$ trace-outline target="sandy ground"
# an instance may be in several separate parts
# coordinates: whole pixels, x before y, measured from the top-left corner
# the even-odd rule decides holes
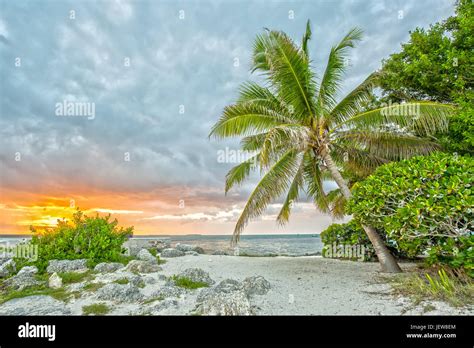
[[[188,268],[200,268],[208,272],[210,276],[217,283],[228,278],[240,281],[252,276],[262,276],[272,285],[268,294],[252,296],[251,304],[256,307],[255,315],[474,315],[474,308],[454,308],[443,302],[425,301],[415,306],[411,300],[394,294],[392,288],[387,282],[388,275],[380,273],[378,263],[369,263],[335,260],[315,256],[301,257],[252,257],[208,255],[187,255],[182,257],[168,258],[161,271],[140,275],[146,285],[139,292],[147,299],[154,298],[156,291],[164,286],[168,276],[178,274]],[[58,306],[67,309],[68,314],[81,315],[85,306],[97,303],[106,303],[111,309],[108,315],[189,315],[193,313],[200,290],[190,290],[180,296],[161,301],[144,303],[136,301],[127,302],[105,301],[99,300],[96,293],[85,291],[79,298],[71,299],[65,303],[48,298]],[[41,305],[37,301],[43,303],[45,295],[41,298],[31,297],[9,301],[0,306],[0,314],[38,314],[51,312],[51,305]],[[115,272],[106,274],[97,274],[92,283],[111,283],[123,277],[137,277],[124,268]],[[405,262],[402,266],[406,271],[416,266]],[[82,284],[69,284],[69,292]],[[42,308],[40,312],[30,313],[30,308]]]
[[[455,314],[474,314],[474,310],[457,310],[444,303],[430,302],[436,309],[426,313],[423,309],[427,303],[414,307],[409,299],[398,297],[392,294],[391,286],[382,279],[378,263],[366,263],[328,259],[320,257],[249,257],[200,255],[167,259],[167,263],[163,267],[163,272],[167,275],[175,274],[187,268],[194,267],[201,268],[208,272],[213,280],[220,281],[227,278],[242,280],[247,276],[262,275],[271,283],[272,289],[267,295],[256,297],[252,302],[260,306],[259,315],[389,315],[412,314]],[[401,264],[405,270],[416,266],[413,264]]]

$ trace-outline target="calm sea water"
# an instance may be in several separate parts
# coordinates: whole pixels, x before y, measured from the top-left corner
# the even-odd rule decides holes
[[[291,235],[242,235],[238,245],[239,254],[254,256],[293,256],[320,255],[323,246],[319,234],[311,235],[306,234],[296,235]],[[214,236],[206,235],[185,235],[183,236],[159,236],[166,237],[173,244],[181,243],[201,246],[205,251],[211,253],[215,251],[225,251],[230,254],[234,254],[234,249],[230,246],[231,236],[227,235],[218,235]],[[146,237],[137,236],[136,239],[145,238],[150,238]]]
[[[293,234],[291,235],[243,235],[238,245],[238,250],[240,255],[258,256],[295,256],[320,255],[323,246],[319,234],[310,235],[306,234],[297,235]],[[230,254],[234,254],[234,248],[230,246],[231,236],[227,235],[181,235],[177,236],[167,235],[161,235],[159,236],[134,236],[132,240],[143,240],[164,239],[170,242],[173,247],[177,243],[197,245],[203,248],[206,252],[211,253],[218,251],[224,251]],[[8,242],[13,243],[21,241],[26,236],[12,236],[10,237],[0,237],[0,243]]]

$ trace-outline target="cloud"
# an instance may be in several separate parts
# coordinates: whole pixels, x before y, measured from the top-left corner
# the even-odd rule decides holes
[[[235,212],[227,208],[236,204],[241,207],[258,179],[257,175],[225,197],[223,193],[225,175],[233,164],[218,163],[216,154],[219,149],[238,148],[237,140],[216,141],[208,139],[209,130],[227,104],[236,99],[238,86],[244,81],[259,78],[249,73],[253,39],[265,27],[284,30],[299,42],[307,19],[311,19],[314,30],[310,50],[315,70],[322,75],[330,48],[353,26],[364,28],[365,38],[351,53],[351,68],[345,78],[343,93],[348,92],[379,66],[381,59],[398,50],[410,30],[446,18],[453,10],[454,1],[437,0],[385,1],[306,1],[292,2],[270,1],[249,2],[195,1],[180,2],[128,1],[84,2],[48,1],[3,2],[0,20],[1,87],[0,150],[1,188],[44,195],[49,192],[66,199],[77,190],[87,197],[98,191],[108,195],[125,194],[149,197],[142,204],[154,202],[167,208],[154,214],[154,221],[185,220],[216,222],[235,220]],[[64,100],[94,103],[96,115],[93,121],[83,117],[57,117],[54,113],[56,103]],[[181,212],[169,203],[184,198],[193,208],[192,212]],[[102,209],[122,214],[132,208],[100,205]],[[134,204],[133,211],[149,211]],[[185,19],[179,19],[180,10],[185,10]],[[295,12],[294,20],[288,17],[289,10]],[[69,17],[71,9],[75,12],[74,20]],[[22,66],[14,65],[18,57]],[[275,217],[270,213],[265,219]]]

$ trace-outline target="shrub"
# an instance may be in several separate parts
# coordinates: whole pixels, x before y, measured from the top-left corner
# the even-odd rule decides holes
[[[40,272],[44,272],[50,260],[55,259],[88,259],[91,267],[100,262],[120,262],[123,257],[124,248],[122,246],[129,236],[133,235],[133,226],[125,229],[117,227],[117,220],[110,221],[110,215],[103,217],[96,216],[92,217],[85,216],[79,209],[73,216],[72,224],[65,220],[59,220],[57,225],[54,229],[39,233],[32,227],[31,229],[34,234],[32,238],[31,243],[38,246],[38,260],[32,263],[37,266]]]
[[[461,268],[473,276],[473,246],[474,196],[472,190],[472,179],[474,175],[474,159],[468,156],[464,157],[439,153],[435,153],[428,156],[419,156],[399,162],[390,163],[380,167],[365,180],[354,185],[352,191],[353,196],[347,206],[349,212],[359,222],[370,225],[385,232],[386,238],[395,242],[395,247],[409,256],[422,254],[429,255],[428,261],[432,263],[442,263],[454,268]]]
[[[353,259],[358,257],[350,257],[334,255],[334,249],[339,250],[348,246],[364,246],[364,260],[371,260],[375,258],[375,253],[370,241],[361,226],[355,221],[354,220],[343,224],[332,224],[320,234],[321,239],[324,245],[321,256],[326,257],[349,258]]]

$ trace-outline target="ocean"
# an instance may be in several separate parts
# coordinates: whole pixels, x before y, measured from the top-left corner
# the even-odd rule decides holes
[[[269,235],[242,235],[238,245],[238,251],[239,255],[254,256],[301,256],[320,255],[323,247],[319,234],[299,234]],[[176,235],[174,236],[135,236],[134,239],[150,238],[154,239],[158,237],[160,239],[165,238],[170,242],[172,246],[178,243],[196,245],[200,246],[208,253],[212,253],[216,251],[224,251],[233,256],[235,250],[230,246],[231,236],[227,235]]]
[[[238,245],[238,254],[242,256],[301,256],[320,255],[323,247],[319,234],[285,234],[273,235],[269,234],[267,235],[242,235]],[[227,254],[234,255],[236,250],[230,246],[231,236],[227,235],[171,235],[139,236],[132,237],[133,241],[150,240],[168,240],[173,247],[177,243],[197,245],[203,248],[206,252],[211,254],[215,252],[226,252]],[[15,243],[22,240],[27,236],[4,236],[0,238],[0,244],[7,242],[11,243]]]

